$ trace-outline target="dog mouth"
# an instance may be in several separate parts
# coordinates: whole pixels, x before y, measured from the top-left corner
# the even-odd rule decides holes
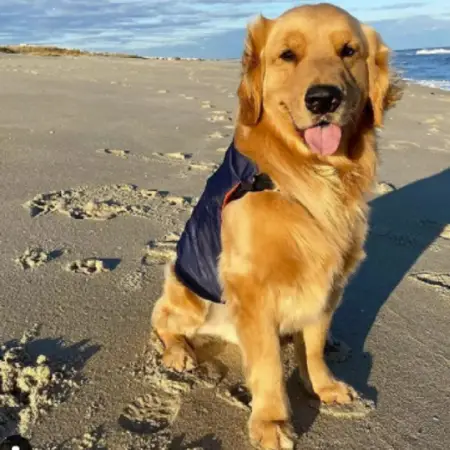
[[[313,153],[319,154],[323,156],[329,156],[333,154],[338,150],[342,137],[342,131],[341,127],[333,123],[323,120],[317,124],[300,131],[301,134],[305,142]]]
[[[342,127],[330,121],[328,117],[323,117],[314,124],[305,128],[300,128],[297,124],[290,110],[285,104],[282,105],[287,111],[297,132],[304,141],[310,150],[314,153],[323,156],[329,156],[335,154],[340,145],[342,137]]]

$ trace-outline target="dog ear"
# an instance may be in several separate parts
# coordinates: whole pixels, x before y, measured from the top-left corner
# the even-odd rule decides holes
[[[367,25],[363,25],[363,29],[369,46],[369,51],[367,60],[369,79],[369,99],[373,113],[374,127],[381,127],[383,124],[384,113],[396,104],[401,99],[404,87],[402,79],[393,69],[390,65],[390,50],[384,43],[380,36],[375,29]]]
[[[262,58],[263,51],[273,20],[267,19],[260,15],[255,21],[248,26],[244,50],[242,58],[242,71],[240,84],[238,90],[238,95],[240,104],[239,113],[240,120],[243,124],[251,126],[258,123],[262,113],[262,97],[264,70]]]

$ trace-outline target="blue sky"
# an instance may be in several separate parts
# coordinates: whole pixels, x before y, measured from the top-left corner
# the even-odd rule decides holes
[[[275,17],[288,8],[303,3],[316,3],[313,1],[215,0],[27,0],[0,0],[0,43],[30,43],[49,44],[93,50],[134,52],[144,55],[213,57],[219,58],[240,57],[245,24],[259,12],[269,17]],[[396,1],[337,0],[336,4],[345,8],[361,20],[373,23],[382,33],[389,45],[396,49],[424,47],[450,46],[450,0]]]

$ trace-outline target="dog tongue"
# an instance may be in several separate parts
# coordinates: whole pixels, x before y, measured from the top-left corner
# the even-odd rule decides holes
[[[324,156],[327,156],[335,153],[339,146],[342,134],[341,128],[339,126],[332,124],[312,127],[307,129],[304,134],[305,141],[313,152],[318,153]]]

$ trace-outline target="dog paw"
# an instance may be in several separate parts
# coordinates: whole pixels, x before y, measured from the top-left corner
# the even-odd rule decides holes
[[[171,369],[177,372],[191,371],[196,368],[197,362],[195,354],[193,350],[189,347],[187,343],[182,345],[181,343],[172,346],[166,349],[163,354],[162,361],[166,368]]]
[[[314,389],[316,397],[319,397],[320,401],[327,404],[348,404],[352,402],[359,397],[355,390],[350,386],[343,382],[336,380],[332,380],[329,384],[322,387]]]
[[[249,432],[251,441],[254,447],[263,450],[294,450],[294,434],[291,425],[286,421],[273,421],[251,420],[249,426]]]

